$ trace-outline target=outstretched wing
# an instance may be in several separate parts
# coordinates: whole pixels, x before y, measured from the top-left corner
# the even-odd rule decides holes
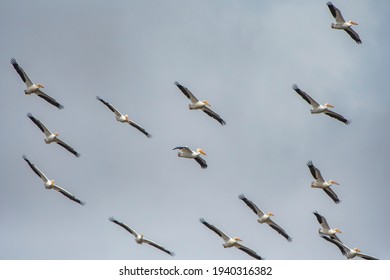
[[[56,185],[53,185],[53,189],[59,192],[70,199],[80,204],[80,205],[84,205],[85,203],[76,198],[74,195],[62,188]]]
[[[311,173],[313,177],[317,180],[321,182],[324,182],[325,181],[322,176],[320,170],[316,168],[312,162],[313,161],[309,161],[308,163],[307,161],[307,166],[308,166]]]
[[[312,97],[305,92],[300,89],[296,84],[293,84],[292,88],[306,101],[314,108],[320,106]]]
[[[12,58],[11,61],[11,63],[21,78],[28,88],[33,85],[33,84],[27,75],[24,71],[18,64],[15,59],[16,58]]]
[[[70,146],[61,140],[57,138],[55,141],[56,143],[64,148],[73,154],[77,157],[80,157],[80,154]]]
[[[144,134],[149,138],[153,137],[152,136],[152,135],[148,133],[145,129],[133,121],[129,120],[128,123],[137,129]]]
[[[111,217],[110,216],[109,220],[114,223],[120,226],[129,232],[135,237],[139,236],[138,235],[138,233],[136,232],[127,225],[123,223],[116,220],[115,218]]]
[[[292,238],[286,233],[284,229],[280,227],[280,226],[270,219],[269,218],[267,222],[269,226],[275,230],[284,237],[290,242],[292,241]]]
[[[329,9],[331,13],[335,19],[337,23],[344,23],[345,21],[339,9],[334,6],[331,2],[327,2],[326,4],[327,4]]]
[[[197,162],[198,162],[202,169],[206,169],[207,168],[207,164],[205,160],[199,156],[194,158]]]
[[[27,115],[38,127],[46,136],[47,137],[49,137],[52,133],[50,131],[44,124],[34,117],[33,117],[31,113],[28,113]]]
[[[123,115],[113,106],[109,103],[104,100],[98,96],[96,96],[96,98],[109,108],[111,111],[115,113],[115,115],[119,117]]]
[[[330,110],[326,109],[324,112],[325,114],[342,122],[346,124],[346,125],[350,124],[350,122],[352,121],[348,120],[341,115]]]
[[[38,88],[38,90],[34,92],[40,97],[47,101],[49,103],[55,106],[59,109],[63,109],[64,106],[62,105],[53,98],[48,95],[40,90]]]
[[[330,242],[337,246],[343,255],[345,256],[350,249],[342,243],[327,236],[323,235],[321,235],[321,237],[329,242]]]
[[[357,256],[358,256],[364,259],[371,260],[379,260],[378,258],[368,255],[358,252],[357,251]]]
[[[191,92],[189,89],[183,86],[177,82],[175,82],[175,84],[182,92],[192,103],[195,103],[199,101]]]
[[[202,107],[203,112],[204,112],[211,117],[217,120],[221,125],[225,125],[226,123],[220,116],[209,108],[208,107],[204,107],[203,109]]]
[[[332,198],[333,201],[337,204],[341,202],[338,197],[336,193],[329,187],[325,187],[327,188],[323,188],[323,189],[328,196]]]
[[[317,212],[313,212],[313,214],[316,216],[317,220],[322,227],[323,228],[327,230],[331,229],[330,228],[325,218]]]
[[[228,236],[216,227],[215,226],[210,224],[207,222],[202,218],[201,217],[200,222],[203,224],[211,230],[215,232],[218,235],[226,242],[230,239]]]
[[[236,242],[235,247],[238,248],[240,250],[244,251],[246,253],[256,259],[260,260],[264,259],[256,253],[256,252],[249,248],[241,244],[237,243]]]
[[[241,199],[251,210],[252,208],[252,211],[260,217],[264,215],[264,213],[258,208],[256,204],[255,204],[250,200],[246,198],[242,193],[240,196],[239,194],[239,199]]]
[[[353,40],[354,39],[357,44],[361,44],[362,42],[358,34],[350,27],[346,28],[348,29],[344,29],[350,36]]]
[[[174,256],[174,252],[170,251],[166,249],[162,246],[159,244],[147,239],[143,239],[143,243],[144,242],[154,247],[159,249],[172,256]]]
[[[44,182],[47,182],[49,179],[46,177],[44,173],[39,170],[36,166],[29,161],[25,155],[23,155],[23,159],[27,162],[30,167]]]

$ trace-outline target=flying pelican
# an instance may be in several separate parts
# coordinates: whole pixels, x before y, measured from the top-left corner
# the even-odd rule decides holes
[[[336,203],[340,203],[340,201],[338,197],[334,191],[329,187],[332,185],[338,185],[340,184],[333,180],[325,181],[323,178],[320,171],[313,165],[312,161],[310,161],[306,164],[309,168],[312,175],[316,181],[311,182],[311,187],[314,188],[322,188],[328,196],[332,198],[332,200]]]
[[[222,118],[208,107],[206,106],[211,106],[208,102],[207,100],[200,101],[193,95],[189,89],[183,86],[177,82],[175,82],[175,84],[192,103],[193,104],[189,104],[189,109],[191,110],[195,110],[200,109],[208,115],[213,118],[217,120],[221,125],[225,125],[226,123]]]
[[[379,260],[375,257],[371,256],[361,253],[361,249],[357,248],[352,249],[347,246],[341,242],[337,240],[333,239],[323,235],[321,237],[330,242],[336,245],[340,250],[343,255],[346,256],[347,259],[349,259],[353,258],[357,256],[368,260]]]
[[[117,121],[124,123],[127,123],[131,125],[147,136],[149,138],[153,137],[152,136],[152,135],[148,133],[145,129],[133,121],[128,118],[128,115],[124,115],[119,112],[116,108],[109,103],[105,101],[98,96],[96,98],[109,108],[116,116]]]
[[[125,224],[118,221],[115,218],[111,217],[110,216],[109,220],[114,223],[120,226],[129,232],[135,237],[135,241],[139,244],[145,243],[150,245],[163,251],[168,254],[172,256],[174,256],[174,252],[170,251],[166,249],[162,246],[154,242],[144,238],[143,234],[139,234]]]
[[[202,169],[203,169],[207,168],[207,164],[205,160],[199,156],[201,155],[200,154],[206,155],[206,154],[203,150],[199,148],[195,151],[193,151],[186,146],[180,146],[173,149],[174,150],[179,149],[178,156],[181,157],[187,158],[194,159],[199,163]]]
[[[313,108],[311,111],[312,114],[316,114],[323,113],[344,123],[348,125],[351,121],[344,118],[344,117],[328,109],[329,108],[334,108],[334,106],[327,103],[323,105],[318,104],[318,103],[305,92],[299,89],[297,85],[295,83],[292,87],[300,96],[310,104]]]
[[[224,248],[229,248],[234,246],[235,247],[243,251],[249,255],[255,258],[255,259],[262,260],[262,257],[261,257],[254,251],[250,249],[239,243],[237,242],[242,241],[239,237],[235,237],[231,238],[224,233],[213,225],[207,223],[202,217],[199,221],[222,238],[225,242],[223,245]]]
[[[18,64],[15,59],[16,58],[11,58],[11,63],[23,81],[26,85],[27,89],[23,92],[28,95],[34,93],[38,96],[46,100],[46,101],[60,109],[62,109],[64,105],[62,105],[56,101],[56,100],[40,90],[40,88],[44,88],[45,87],[41,84],[36,84],[32,83],[32,82],[24,71]]]
[[[275,215],[272,214],[274,213],[269,212],[266,214],[261,211],[252,201],[248,199],[247,199],[243,194],[239,195],[239,200],[240,199],[259,217],[257,220],[260,224],[266,223],[284,237],[290,242],[292,241],[292,238],[277,224],[273,221],[272,221],[270,217]]]
[[[322,228],[318,230],[319,234],[322,235],[328,235],[329,237],[338,241],[341,242],[341,241],[337,236],[336,234],[339,233],[343,233],[337,228],[332,229],[328,224],[326,219],[321,215],[317,212],[313,212],[313,213],[316,217]]]
[[[44,181],[44,185],[46,189],[53,189],[59,192],[70,199],[82,205],[86,204],[85,203],[76,198],[76,197],[69,192],[62,188],[58,186],[54,183],[54,180],[49,180],[44,173],[43,173],[33,164],[29,161],[25,155],[23,157],[33,171]]]
[[[334,29],[345,30],[351,37],[353,39],[357,42],[355,43],[361,44],[362,42],[359,36],[351,27],[353,25],[359,25],[355,22],[351,21],[345,21],[339,9],[334,6],[331,2],[327,2],[327,4],[332,14],[336,21],[336,23],[332,23],[331,26]]]
[[[63,147],[73,154],[77,157],[78,157],[81,155],[77,152],[71,147],[58,138],[59,134],[60,133],[54,132],[56,133],[52,133],[44,124],[34,117],[33,117],[31,113],[28,113],[27,115],[38,127],[45,135],[47,137],[44,140],[46,144],[50,144],[50,143],[54,142]]]

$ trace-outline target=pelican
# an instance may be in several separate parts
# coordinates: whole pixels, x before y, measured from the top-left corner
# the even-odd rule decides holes
[[[193,151],[186,146],[179,146],[175,148],[172,149],[174,150],[178,149],[179,150],[178,155],[180,157],[195,159],[200,165],[202,169],[203,169],[207,168],[207,164],[205,160],[199,156],[201,155],[199,154],[207,155],[203,150],[199,148],[195,151]]]
[[[86,204],[85,203],[76,198],[76,197],[69,192],[62,188],[58,186],[54,183],[54,180],[49,180],[44,173],[43,173],[33,164],[29,161],[25,155],[23,157],[33,171],[43,180],[45,188],[48,189],[53,189],[59,192],[63,195],[76,202],[82,205]]]
[[[275,230],[284,237],[290,242],[292,241],[292,238],[277,224],[273,221],[270,217],[275,215],[271,212],[269,212],[266,214],[259,209],[252,201],[248,199],[242,194],[240,195],[239,196],[239,200],[240,199],[259,217],[257,221],[262,224],[265,223]]]
[[[50,144],[50,143],[54,142],[66,149],[77,157],[78,157],[81,155],[77,152],[70,146],[58,138],[59,134],[58,132],[52,133],[44,124],[34,117],[33,117],[31,113],[28,113],[27,115],[38,127],[45,135],[47,137],[44,140],[46,144]]]
[[[250,249],[239,243],[239,241],[243,241],[238,237],[235,237],[231,238],[224,233],[213,225],[207,223],[202,217],[199,221],[222,238],[225,242],[222,247],[226,248],[235,247],[243,251],[254,258],[260,260],[264,259],[263,258],[259,256],[256,252]]]
[[[336,203],[340,203],[340,201],[338,197],[334,191],[329,187],[332,185],[338,185],[340,184],[333,180],[325,181],[322,176],[320,171],[313,165],[312,161],[310,161],[306,164],[309,168],[312,175],[316,181],[311,182],[311,187],[314,188],[322,188],[328,196],[332,198],[332,200]]]
[[[128,118],[128,115],[124,115],[119,112],[116,108],[109,103],[105,101],[101,98],[98,95],[96,98],[109,108],[115,114],[117,121],[124,123],[127,123],[134,127],[144,134],[149,138],[153,137],[152,136],[152,135],[148,133],[145,129],[133,121]]]
[[[355,40],[357,44],[361,44],[362,42],[359,36],[351,27],[353,25],[358,25],[356,22],[352,21],[345,21],[339,9],[334,6],[331,2],[327,2],[328,7],[329,9],[336,21],[336,23],[332,23],[331,26],[334,29],[345,30],[351,37],[351,38]]]
[[[217,120],[221,125],[225,125],[226,123],[222,118],[208,107],[206,106],[211,106],[208,102],[207,100],[200,101],[193,95],[189,89],[183,86],[177,82],[175,82],[175,84],[192,103],[193,104],[189,104],[189,109],[191,110],[195,110],[200,109],[208,115],[213,118]]]
[[[342,233],[338,228],[334,228],[334,229],[329,226],[326,219],[321,215],[317,212],[313,212],[322,228],[318,230],[319,234],[322,235],[328,235],[329,237],[338,241],[341,242],[341,241],[337,236],[336,234],[338,233]]]
[[[154,242],[147,239],[145,239],[143,234],[139,234],[127,225],[116,220],[115,218],[111,217],[110,216],[109,220],[114,223],[120,226],[129,232],[135,237],[135,241],[139,244],[145,243],[150,245],[163,251],[168,254],[172,256],[174,256],[174,252],[170,251],[166,249],[162,246]]]
[[[334,106],[327,103],[323,105],[318,104],[318,103],[305,92],[299,89],[297,85],[295,83],[292,87],[300,96],[310,104],[313,108],[311,111],[312,114],[316,114],[323,113],[344,123],[348,125],[351,121],[344,118],[344,117],[328,109],[329,108],[334,108]]]
[[[378,258],[368,255],[360,252],[362,251],[358,248],[356,248],[352,249],[347,246],[341,242],[337,240],[333,239],[323,235],[321,237],[330,242],[336,245],[340,250],[343,255],[346,256],[347,259],[351,259],[357,256],[367,260],[378,260]]]
[[[15,59],[16,58],[11,58],[11,63],[23,81],[26,85],[27,89],[25,90],[25,94],[30,95],[34,93],[38,96],[46,100],[46,101],[60,109],[62,109],[64,105],[62,105],[56,101],[56,100],[40,90],[40,89],[45,87],[41,84],[36,84],[32,83],[32,82],[24,71],[18,64]]]

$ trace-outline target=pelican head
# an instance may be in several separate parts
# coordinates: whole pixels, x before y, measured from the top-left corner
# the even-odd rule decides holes
[[[273,216],[275,215],[271,212],[268,212],[267,215],[269,216]]]
[[[334,106],[330,104],[326,103],[323,105],[328,108],[334,108]]]
[[[237,237],[232,238],[236,241],[241,241],[243,240],[238,237]]]
[[[208,155],[200,148],[198,148],[197,151],[199,153],[204,155]]]
[[[203,103],[211,107],[211,106],[207,100],[204,100]]]
[[[40,84],[35,85],[39,88],[44,88],[44,85]]]
[[[53,187],[55,183],[54,180],[51,180],[51,187]]]
[[[124,116],[126,121],[129,121],[128,116],[127,114]]]
[[[349,21],[347,22],[351,25],[357,25],[359,24],[353,21]]]
[[[358,248],[354,248],[354,251],[360,253],[362,251]]]
[[[338,233],[342,233],[342,231],[340,229],[336,228],[333,230]]]
[[[340,185],[340,184],[333,180],[330,180],[329,183],[333,185]]]
[[[58,134],[60,133],[56,132],[53,134],[58,137],[60,135]]]

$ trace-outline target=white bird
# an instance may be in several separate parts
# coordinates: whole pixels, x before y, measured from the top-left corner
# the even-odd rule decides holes
[[[81,155],[77,152],[70,146],[58,138],[59,134],[58,132],[52,133],[44,124],[34,117],[33,117],[31,113],[28,113],[27,115],[38,127],[45,135],[47,137],[44,140],[46,144],[50,144],[50,143],[54,142],[63,147],[67,150],[73,154],[77,157],[78,157]]]
[[[74,195],[62,188],[58,186],[54,183],[54,180],[49,180],[44,173],[43,173],[33,164],[28,160],[26,156],[23,156],[24,159],[28,164],[33,171],[43,180],[45,188],[48,189],[53,189],[59,192],[63,195],[76,202],[82,205],[86,204],[85,203],[76,198]]]
[[[284,237],[290,242],[292,241],[292,238],[286,233],[284,229],[274,222],[270,217],[275,215],[271,211],[266,214],[258,208],[256,204],[255,204],[250,200],[246,198],[242,193],[240,196],[239,194],[239,199],[240,199],[259,217],[257,221],[262,224],[265,223],[275,230]]]
[[[239,243],[239,241],[243,241],[238,237],[234,237],[232,238],[228,236],[220,230],[213,225],[207,223],[202,217],[199,221],[222,238],[225,242],[222,247],[226,248],[235,247],[243,251],[254,258],[260,260],[264,259],[263,258],[259,256],[256,252],[243,245]]]
[[[327,236],[323,235],[322,238],[336,245],[340,250],[343,255],[348,259],[350,259],[356,257],[360,257],[367,260],[377,260],[379,259],[373,256],[367,255],[363,253],[360,252],[362,251],[358,248],[356,248],[352,249],[347,246],[341,242],[337,240],[330,238]]]
[[[41,84],[36,84],[32,83],[32,82],[24,71],[18,64],[14,58],[11,58],[11,63],[23,81],[26,85],[27,89],[25,90],[25,94],[30,95],[34,93],[38,96],[46,100],[46,101],[60,109],[62,109],[64,105],[62,105],[56,101],[56,100],[40,90],[40,88],[44,88],[45,87]]]
[[[317,212],[313,212],[322,228],[321,227],[318,231],[320,235],[328,235],[329,237],[338,241],[341,242],[341,241],[337,236],[336,234],[339,233],[343,233],[337,228],[330,228],[325,217],[324,217]]]
[[[319,188],[323,189],[328,196],[332,198],[332,200],[336,203],[340,203],[340,201],[338,197],[334,191],[329,187],[332,185],[338,185],[340,184],[333,180],[325,181],[322,176],[320,171],[313,164],[310,160],[307,164],[312,175],[316,181],[311,182],[311,187],[314,188]]]
[[[207,164],[205,160],[199,156],[201,155],[199,154],[208,155],[200,148],[199,148],[195,151],[192,150],[187,147],[189,146],[179,146],[175,148],[172,149],[174,150],[178,149],[178,156],[181,157],[192,159],[196,160],[200,165],[203,169],[207,168]]]
[[[150,245],[163,251],[168,254],[172,256],[174,256],[174,252],[170,251],[166,249],[162,246],[150,240],[146,239],[145,239],[143,234],[139,234],[127,225],[116,220],[116,219],[112,217],[108,219],[110,220],[110,221],[120,226],[129,232],[135,237],[135,241],[139,244],[145,243]]]
[[[334,108],[334,106],[327,103],[326,102],[323,106],[318,103],[305,92],[299,89],[299,88],[295,83],[292,87],[300,96],[310,104],[313,108],[311,111],[312,114],[316,114],[323,113],[344,123],[348,125],[350,122],[350,120],[348,120],[341,115],[330,110],[327,108]]]
[[[331,2],[327,2],[328,7],[329,9],[336,21],[336,23],[332,23],[331,26],[334,29],[344,30],[350,35],[352,39],[354,39],[356,43],[361,44],[362,42],[359,36],[351,27],[353,25],[358,25],[356,22],[352,21],[345,21],[339,9],[334,6]]]
[[[124,115],[119,112],[116,108],[109,103],[104,100],[98,96],[96,98],[109,108],[115,114],[117,121],[124,123],[127,123],[134,127],[144,134],[149,138],[153,137],[152,136],[152,135],[148,133],[145,129],[133,121],[128,118],[128,115]]]
[[[192,103],[193,104],[189,104],[189,109],[192,110],[196,110],[200,109],[208,115],[213,118],[217,120],[221,125],[225,125],[226,123],[218,114],[213,111],[208,107],[206,106],[211,106],[208,102],[207,100],[200,101],[193,95],[189,89],[183,86],[177,82],[175,82],[175,84]]]

